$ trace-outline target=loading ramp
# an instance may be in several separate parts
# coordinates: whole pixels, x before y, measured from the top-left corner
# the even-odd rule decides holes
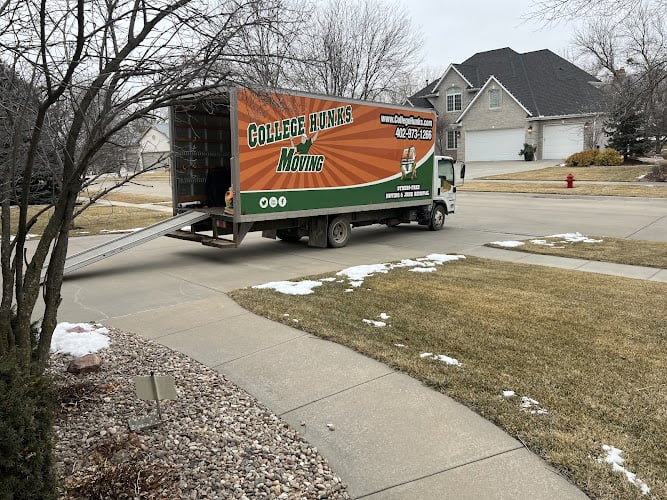
[[[117,254],[167,234],[184,227],[209,218],[211,214],[195,211],[188,211],[150,226],[123,236],[111,241],[97,246],[71,256],[66,259],[64,269],[64,275],[68,273]],[[43,268],[40,281],[44,280],[46,273],[46,268]]]

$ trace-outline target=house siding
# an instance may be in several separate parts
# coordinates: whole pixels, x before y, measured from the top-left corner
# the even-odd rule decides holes
[[[459,149],[454,150],[450,149],[446,149],[446,132],[453,130],[458,131],[459,129],[454,124],[463,111],[469,104],[474,97],[474,93],[468,89],[468,84],[455,70],[449,70],[439,84],[438,89],[438,96],[429,98],[435,109],[439,118],[444,120],[444,126],[436,131],[436,146],[438,153],[451,156],[457,160]],[[461,89],[462,110],[448,112],[446,106],[446,97],[447,89],[452,87],[457,87]]]
[[[494,129],[504,129],[521,128],[528,129],[527,116],[526,112],[514,99],[511,95],[501,89],[501,104],[500,108],[494,109],[489,109],[487,89],[466,113],[462,120],[461,134],[458,145],[458,158],[465,160],[465,131],[476,131]],[[517,144],[517,153],[521,148],[523,144]]]

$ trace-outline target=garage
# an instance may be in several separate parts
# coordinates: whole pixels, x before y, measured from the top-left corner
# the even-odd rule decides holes
[[[570,124],[568,125],[561,124],[557,125],[545,125],[543,133],[543,146],[542,159],[564,159],[572,154],[583,150],[583,126],[580,124]]]
[[[518,128],[514,129],[505,129],[474,131],[467,131],[465,137],[465,161],[492,161],[515,160],[519,159],[519,153],[525,140],[525,132],[523,128]]]

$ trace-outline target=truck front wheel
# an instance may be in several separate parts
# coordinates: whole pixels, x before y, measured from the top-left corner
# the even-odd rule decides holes
[[[351,228],[348,219],[342,216],[337,216],[331,220],[328,226],[327,237],[328,245],[333,248],[339,248],[345,246],[349,241],[351,233]]]
[[[446,216],[444,207],[441,205],[435,205],[431,212],[431,216],[429,225],[429,229],[433,231],[441,230],[444,226]]]

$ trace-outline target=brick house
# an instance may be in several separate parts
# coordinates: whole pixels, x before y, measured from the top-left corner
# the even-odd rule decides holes
[[[451,64],[440,79],[431,83],[407,99],[406,105],[436,109],[438,117],[436,147],[442,153],[464,161],[495,161],[520,159],[518,153],[526,142],[537,147],[536,158],[561,160],[573,153],[588,148],[605,145],[602,130],[603,95],[600,81],[566,60],[546,49],[520,54],[508,47],[476,54],[460,64]]]

